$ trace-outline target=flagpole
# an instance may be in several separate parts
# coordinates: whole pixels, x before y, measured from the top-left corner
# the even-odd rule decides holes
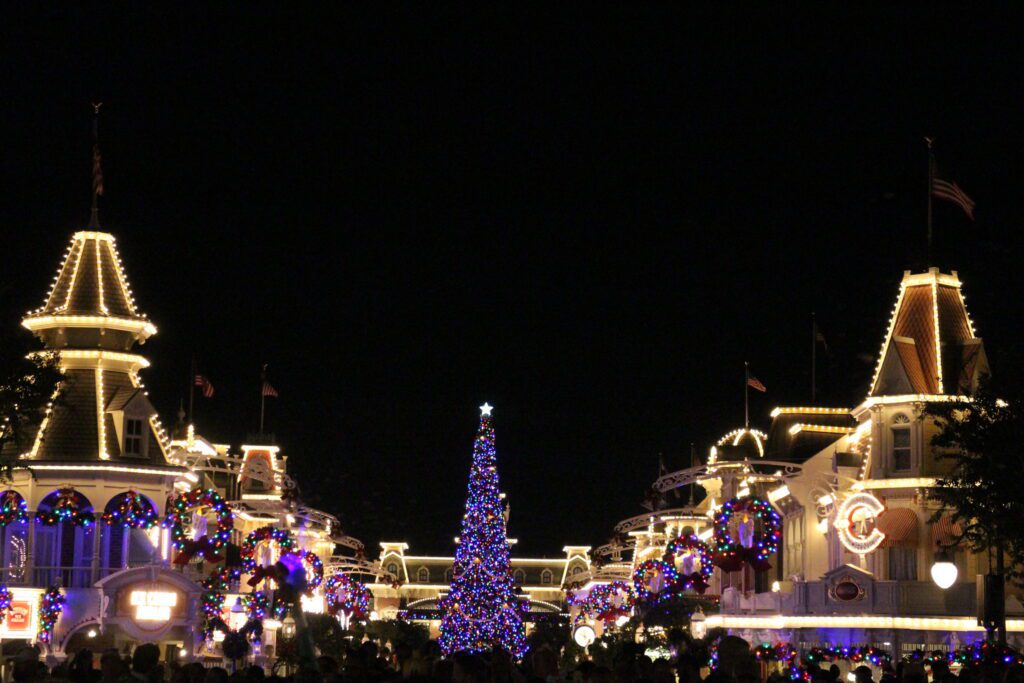
[[[814,405],[816,401],[816,356],[817,334],[816,321],[814,312],[812,312],[812,357],[811,380],[812,399],[811,404]]]
[[[194,354],[191,363],[191,374],[189,380],[189,394],[190,398],[189,403],[189,423],[194,425],[194,394],[196,371],[196,362]]]
[[[690,487],[689,496],[689,501],[688,505],[691,507],[695,504],[695,500],[694,495],[695,484],[691,482]],[[690,448],[690,468],[692,469],[695,465],[694,466],[695,458],[695,444],[691,441]]]
[[[262,437],[264,430],[265,406],[265,397],[264,387],[267,365],[263,364],[261,372],[261,378],[259,388],[261,402],[260,419],[260,427],[259,432]]]
[[[98,120],[100,109],[103,103],[92,103],[94,109],[93,130],[94,143],[93,150],[93,172],[91,213],[89,227],[95,229],[100,228],[98,217],[98,197],[97,172],[102,172],[97,168],[98,150]]]
[[[744,363],[745,368],[744,389],[745,417],[745,428],[749,430],[749,377],[750,379],[749,370],[749,362]]]
[[[934,180],[934,164],[933,143],[934,139],[930,137],[925,137],[928,153],[928,175],[927,198],[927,240],[926,267],[930,267],[932,263],[933,223],[932,192]]]

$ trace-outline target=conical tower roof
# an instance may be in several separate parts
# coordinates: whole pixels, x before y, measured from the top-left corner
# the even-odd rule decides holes
[[[930,395],[968,394],[974,390],[980,377],[988,372],[988,365],[981,339],[976,336],[973,324],[969,317],[961,290],[961,282],[956,272],[944,274],[936,267],[924,273],[905,272],[869,392],[869,397],[918,394]]]
[[[136,307],[112,234],[84,230],[74,234],[58,272],[41,308],[28,313],[21,323],[39,337],[47,348],[58,351],[64,378],[58,389],[60,398],[36,427],[30,450],[16,454],[23,459],[58,461],[95,461],[114,460],[150,465],[166,465],[167,437],[137,373],[150,364],[145,358],[132,352],[134,346],[156,333],[156,328]]]
[[[62,263],[42,306],[26,315],[23,325],[38,335],[49,348],[83,347],[128,350],[136,341],[143,342],[157,330],[137,308],[117,250],[114,236],[106,232],[82,231],[73,235]]]

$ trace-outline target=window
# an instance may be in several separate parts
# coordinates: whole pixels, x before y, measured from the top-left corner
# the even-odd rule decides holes
[[[551,585],[553,577],[551,570],[546,569],[541,572],[541,585]]]
[[[388,573],[397,578],[398,576],[398,566],[394,563],[389,563],[386,569]]]
[[[916,547],[912,545],[894,545],[888,549],[888,560],[889,580],[917,580],[917,554]]]
[[[805,537],[805,522],[804,515],[802,512],[785,518],[783,536],[784,543],[783,556],[783,578],[788,579],[795,575],[802,575],[804,571],[803,562],[803,556]]]
[[[425,567],[420,567],[417,572],[417,581],[421,583],[425,583],[429,582],[430,578],[429,570]]]
[[[578,575],[584,571],[583,567],[579,565],[577,565],[572,569],[571,574],[574,576]]]
[[[444,577],[444,582],[447,584],[451,584],[453,576],[453,568],[449,568],[445,570]]]
[[[513,573],[514,582],[519,585],[522,585],[525,581],[526,577],[525,572],[521,569],[516,569]]]
[[[124,451],[126,455],[139,456],[143,456],[143,436],[144,432],[143,427],[143,421],[139,419],[126,419],[125,426]]]
[[[903,415],[897,415],[893,420],[893,464],[893,470],[898,472],[910,469],[910,419]]]

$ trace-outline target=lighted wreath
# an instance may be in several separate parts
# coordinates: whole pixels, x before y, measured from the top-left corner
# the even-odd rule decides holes
[[[194,558],[199,558],[211,562],[220,562],[223,558],[218,552],[228,543],[234,524],[234,516],[230,507],[214,489],[193,489],[178,496],[170,502],[163,526],[170,528],[173,546],[180,551],[174,561],[175,564],[186,564]],[[195,540],[187,538],[184,528],[184,518],[187,513],[209,507],[213,509],[217,516],[217,531],[211,536],[204,534]]]
[[[260,591],[253,591],[243,596],[243,603],[247,617],[251,620],[257,620],[262,621],[271,616],[276,619],[283,619],[287,613],[287,606],[281,598],[279,592],[275,592],[273,602],[266,592]]]
[[[656,604],[668,599],[674,595],[676,588],[680,583],[681,578],[673,565],[658,559],[649,559],[639,565],[634,572],[633,580],[635,597],[640,603]]]
[[[764,571],[771,567],[767,559],[771,554],[777,552],[781,538],[781,516],[767,501],[754,497],[728,500],[716,514],[714,526],[715,548],[714,563],[725,571],[737,571],[746,562],[756,571]],[[730,527],[734,520],[738,521],[737,534],[733,534]]]
[[[323,563],[319,556],[313,551],[299,552],[304,563],[311,571],[307,571],[307,593],[311,593],[323,583],[324,577],[324,570]]]
[[[39,630],[36,638],[41,642],[47,643],[51,642],[53,632],[63,610],[66,598],[58,588],[50,588],[42,595],[38,611]]]
[[[150,501],[144,496],[131,490],[114,497],[108,505],[101,519],[107,526],[119,525],[128,528],[150,529],[158,523],[158,514]]]
[[[27,507],[27,503],[18,491],[8,490],[0,494],[0,528],[5,527],[10,524],[24,522],[28,521]]]
[[[702,595],[707,588],[713,571],[712,554],[709,547],[694,534],[676,537],[667,545],[664,557],[664,561],[675,568],[683,584],[682,589],[694,590]]]
[[[242,563],[242,572],[252,575],[248,582],[250,586],[255,586],[267,579],[280,579],[280,569],[273,565],[267,566],[258,566],[255,557],[255,552],[258,545],[263,542],[270,542],[276,544],[281,554],[292,553],[295,543],[289,531],[270,526],[265,526],[252,531],[242,543],[240,552]]]
[[[44,526],[52,526],[62,523],[71,522],[74,526],[87,527],[93,524],[95,520],[94,514],[89,508],[88,502],[82,494],[71,488],[61,488],[56,493],[56,499],[50,511],[38,510],[36,514],[36,520]]]
[[[341,612],[356,620],[364,619],[368,616],[371,596],[370,592],[363,583],[346,574],[340,573],[334,573],[326,580],[324,592],[328,612],[333,616]]]
[[[599,620],[609,624],[623,617],[630,617],[635,600],[633,586],[624,581],[617,580],[608,584],[601,584],[594,587],[586,596],[578,598],[573,594],[566,600],[571,605],[579,606],[579,610],[573,622],[578,623],[591,619]]]
[[[12,598],[12,592],[5,586],[0,584],[0,624],[3,624],[11,608]]]

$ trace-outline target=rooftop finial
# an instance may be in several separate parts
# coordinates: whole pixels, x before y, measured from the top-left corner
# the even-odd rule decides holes
[[[101,155],[98,140],[98,129],[99,113],[103,102],[93,102],[92,106],[94,110],[93,131],[94,142],[93,149],[92,178],[92,197],[91,214],[89,227],[95,229],[100,227],[98,216],[98,196],[103,195],[103,178],[101,162]]]

